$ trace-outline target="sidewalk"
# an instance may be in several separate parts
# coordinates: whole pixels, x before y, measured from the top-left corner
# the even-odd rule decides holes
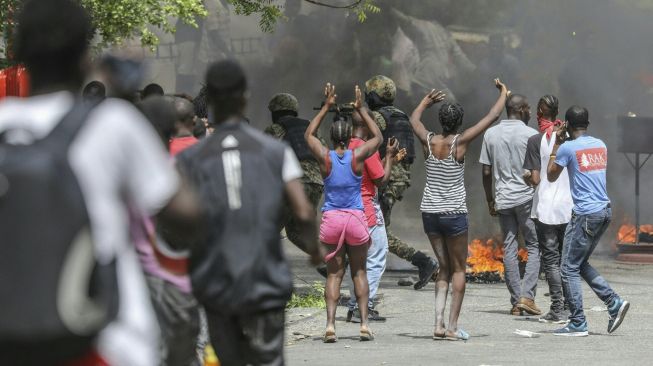
[[[409,272],[385,272],[379,293],[384,297],[377,309],[388,318],[386,323],[370,323],[377,340],[371,342],[358,342],[358,324],[345,323],[346,307],[338,307],[336,326],[339,340],[336,344],[323,344],[321,338],[326,320],[325,309],[294,309],[288,313],[286,358],[288,365],[466,365],[546,365],[569,364],[598,365],[648,365],[652,363],[653,353],[653,266],[621,265],[607,258],[591,261],[620,295],[631,302],[631,308],[622,326],[612,335],[607,334],[608,315],[599,299],[585,286],[585,307],[591,336],[583,338],[555,337],[549,333],[559,325],[540,324],[535,317],[513,317],[507,314],[510,308],[508,292],[504,284],[468,284],[459,325],[472,336],[468,342],[432,341],[434,318],[434,283],[419,291],[396,285],[399,279],[417,274]],[[292,265],[298,287],[317,281],[325,281],[308,264],[305,255],[288,243],[285,247]],[[545,281],[539,281],[536,302],[541,309],[548,309],[550,299],[542,295],[548,291]],[[538,338],[525,338],[512,333],[517,329],[542,333]],[[348,296],[348,290],[343,285],[342,294]]]

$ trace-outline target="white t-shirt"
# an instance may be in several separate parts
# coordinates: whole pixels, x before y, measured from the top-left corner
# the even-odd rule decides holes
[[[282,168],[282,178],[285,183],[289,183],[291,181],[295,179],[299,179],[303,177],[303,171],[299,162],[292,148],[288,146],[285,150],[284,156],[284,160]]]
[[[144,214],[154,215],[164,207],[179,188],[179,179],[158,136],[148,121],[128,102],[116,99],[108,99],[93,110],[69,149],[69,162],[79,182],[88,210],[97,257],[102,264],[117,258],[120,307],[118,318],[103,331],[98,341],[98,350],[112,365],[155,365],[158,355],[158,327],[151,305],[146,284],[134,248],[130,245],[129,232],[128,205],[139,210]],[[19,127],[32,133],[7,136],[10,143],[31,143],[33,139],[43,138],[58,124],[74,103],[74,96],[66,91],[22,99],[8,98],[0,102],[0,132]]]

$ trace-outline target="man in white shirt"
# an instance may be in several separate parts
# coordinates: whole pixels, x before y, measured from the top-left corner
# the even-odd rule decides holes
[[[116,262],[119,305],[117,317],[98,335],[95,349],[86,352],[113,365],[155,365],[157,358],[159,330],[152,310],[144,277],[134,249],[130,244],[128,229],[128,207],[145,215],[156,216],[173,230],[185,227],[191,229],[201,213],[191,194],[180,185],[180,180],[154,130],[141,114],[127,101],[108,99],[92,110],[68,149],[68,161],[79,184],[89,218],[96,259],[99,263]],[[88,69],[88,43],[93,34],[89,17],[83,8],[71,0],[27,1],[18,19],[15,53],[17,60],[25,64],[30,74],[31,97],[23,99],[7,98],[0,103],[0,133],[20,130],[28,133],[6,134],[3,144],[30,144],[47,136],[74,106]],[[41,351],[26,352],[24,348],[22,354],[0,355],[0,359],[32,356]],[[38,202],[26,202],[25,214],[39,210]],[[2,243],[16,246],[22,243]],[[18,292],[15,296],[29,296]]]
[[[552,95],[544,95],[538,103],[537,117],[540,133],[532,136],[528,141],[523,168],[527,171],[525,180],[533,186],[537,187],[534,196],[531,216],[535,222],[542,258],[542,263],[549,287],[551,302],[550,311],[540,318],[540,322],[553,323],[564,323],[567,319],[567,315],[564,310],[564,299],[560,268],[562,245],[567,225],[571,218],[573,205],[566,168],[561,173],[562,178],[554,182],[548,182],[546,171],[555,142],[556,132],[563,122],[556,118],[558,113],[558,98]]]

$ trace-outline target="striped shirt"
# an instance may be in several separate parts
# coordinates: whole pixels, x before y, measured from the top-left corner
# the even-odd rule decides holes
[[[454,137],[448,157],[444,159],[439,159],[434,156],[430,148],[430,141],[435,134],[431,132],[427,138],[429,145],[429,155],[425,161],[426,173],[426,182],[420,208],[422,212],[443,214],[442,213],[452,214],[467,213],[466,200],[466,193],[464,183],[464,163],[457,162],[454,152],[457,145],[457,141],[460,135]]]

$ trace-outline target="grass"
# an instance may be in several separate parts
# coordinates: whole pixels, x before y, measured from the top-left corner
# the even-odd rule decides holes
[[[325,292],[324,285],[319,282],[314,282],[306,291],[302,291],[302,293],[293,293],[291,298],[287,304],[286,309],[296,308],[319,308],[323,309],[326,308],[326,305],[324,297]]]

